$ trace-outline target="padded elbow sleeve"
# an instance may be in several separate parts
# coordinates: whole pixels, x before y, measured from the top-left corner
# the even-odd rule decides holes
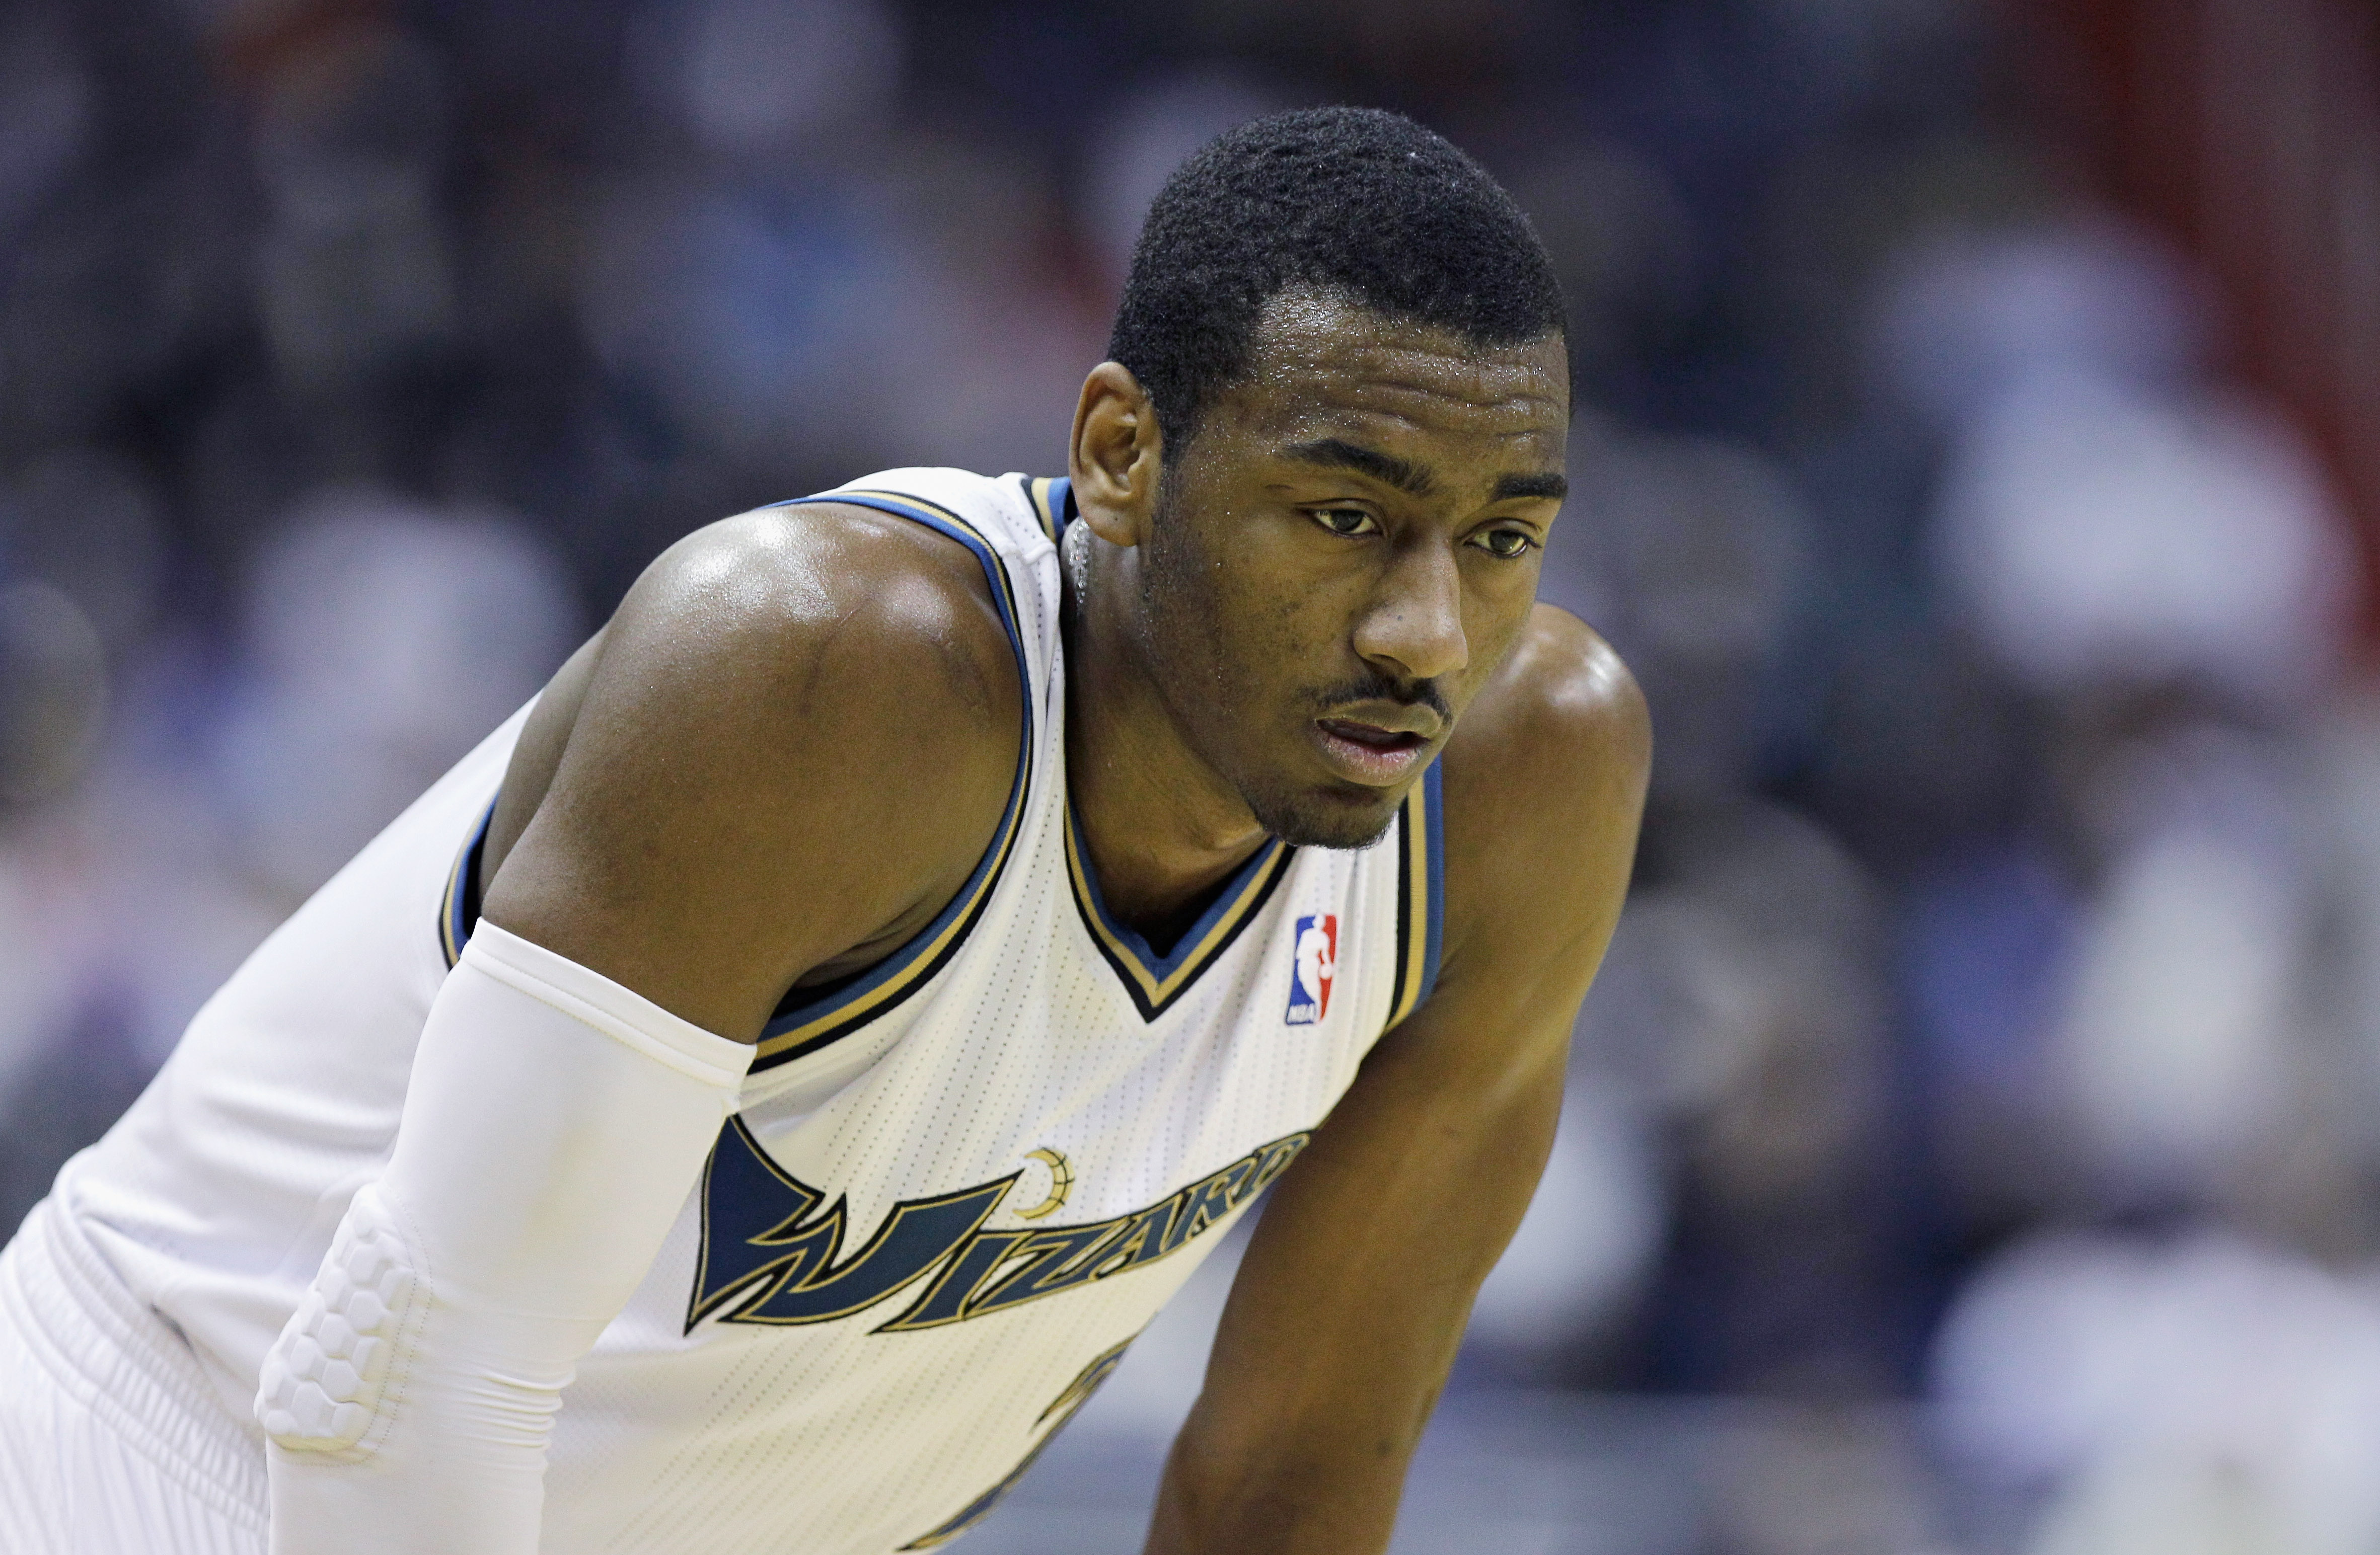
[[[547,1434],[577,1362],[634,1292],[683,1206],[750,1061],[753,1048],[705,1032],[605,978],[483,921],[436,997],[419,1041],[393,1155],[383,1176],[357,1194],[308,1295],[267,1356],[256,1411],[268,1438],[273,1555],[391,1555],[467,1550],[476,1555],[535,1555]]]

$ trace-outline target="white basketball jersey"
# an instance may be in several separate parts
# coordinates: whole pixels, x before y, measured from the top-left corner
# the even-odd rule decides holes
[[[1378,1037],[1425,997],[1436,970],[1439,867],[1435,767],[1378,844],[1352,852],[1265,845],[1166,955],[1108,915],[1067,808],[1057,534],[1069,502],[1063,481],[902,469],[820,497],[908,517],[968,547],[981,564],[1012,640],[1026,695],[1019,765],[1007,810],[974,875],[936,922],[884,963],[835,985],[795,991],[768,1027],[733,1117],[646,1281],[578,1368],[552,1436],[542,1548],[550,1555],[635,1550],[645,1555],[873,1555],[940,1545],[982,1518],[1259,1189],[1292,1163]],[[475,855],[525,711],[461,762],[269,940],[195,1019],[181,1047],[126,1120],[62,1174],[58,1201],[139,1296],[180,1330],[244,1420],[262,1357],[310,1282],[350,1198],[388,1159],[417,1038],[441,979],[475,922]]]

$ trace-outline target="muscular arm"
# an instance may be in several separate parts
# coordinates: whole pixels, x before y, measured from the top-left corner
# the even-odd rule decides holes
[[[655,564],[599,640],[575,658],[506,777],[514,841],[492,875],[481,924],[430,1006],[388,1166],[353,1198],[310,1291],[264,1361],[260,1385],[276,1555],[533,1555],[540,1541],[545,1441],[577,1364],[641,1281],[711,1148],[770,1011],[789,982],[848,960],[931,915],[973,865],[997,819],[1016,758],[1020,686],[974,563],[959,548],[870,513],[815,510],[755,515],[705,531]]]
[[[857,508],[767,510],[710,527],[667,553],[632,590],[603,634],[556,677],[556,718],[535,715],[514,758],[491,838],[485,918],[626,985],[703,1029],[751,1043],[788,986],[875,959],[929,920],[966,878],[997,822],[1014,771],[1022,689],[978,564],[961,547],[909,522]]]
[[[1171,1455],[1148,1546],[1149,1555],[1353,1555],[1387,1547],[1407,1464],[1444,1380],[1475,1292],[1522,1217],[1552,1143],[1571,1024],[1615,924],[1631,867],[1650,749],[1644,704],[1611,650],[1571,618],[1541,606],[1521,647],[1466,716],[1445,762],[1448,936],[1439,982],[1429,1002],[1380,1042],[1312,1145],[1275,1189],[1239,1273],[1215,1343],[1204,1390]]]

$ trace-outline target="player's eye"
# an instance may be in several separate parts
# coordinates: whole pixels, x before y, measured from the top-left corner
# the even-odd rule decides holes
[[[1502,560],[1518,560],[1536,546],[1535,539],[1525,532],[1516,529],[1501,528],[1482,531],[1473,536],[1470,543]]]
[[[1350,508],[1328,508],[1309,511],[1315,521],[1334,535],[1355,536],[1377,531],[1378,525],[1372,515],[1364,510]]]

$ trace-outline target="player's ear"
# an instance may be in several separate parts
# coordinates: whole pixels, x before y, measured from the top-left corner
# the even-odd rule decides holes
[[[1162,442],[1152,402],[1128,368],[1110,360],[1093,368],[1083,385],[1074,426],[1069,459],[1074,498],[1081,516],[1097,536],[1117,546],[1135,546],[1144,538],[1154,506],[1162,459]]]

